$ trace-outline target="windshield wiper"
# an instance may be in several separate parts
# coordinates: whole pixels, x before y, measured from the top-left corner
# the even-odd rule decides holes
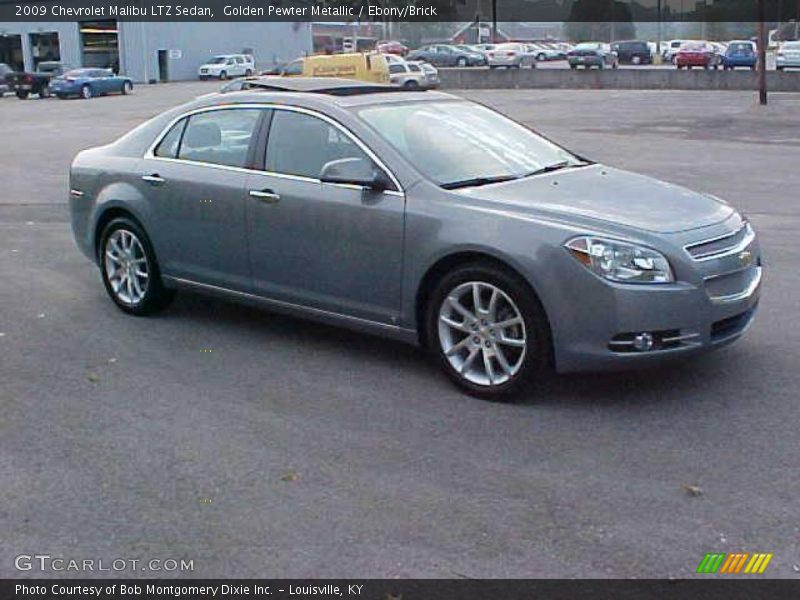
[[[513,175],[501,175],[503,176],[480,177],[471,178],[463,180],[444,183],[439,185],[444,189],[451,190],[469,187],[474,187],[497,183],[518,179],[518,177]]]
[[[552,172],[562,169],[567,168],[587,166],[593,163],[589,161],[583,161],[580,163],[572,163],[569,161],[563,161],[549,165],[525,174],[524,177],[529,177]]]

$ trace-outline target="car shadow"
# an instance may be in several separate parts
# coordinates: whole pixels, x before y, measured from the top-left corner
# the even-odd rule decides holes
[[[271,311],[267,309],[183,290],[164,316],[192,321],[197,327],[213,327],[237,335],[256,336],[256,342],[267,348],[276,343],[306,345],[313,351],[345,352],[352,356],[353,365],[401,368],[412,376],[431,381],[435,387],[432,392],[470,397],[456,389],[439,371],[424,349],[400,342]],[[728,377],[731,372],[739,372],[734,350],[723,349],[716,352],[689,359],[670,361],[648,368],[581,374],[546,374],[523,390],[514,405],[530,407],[559,404],[578,409],[584,409],[595,405],[638,408],[654,404],[662,406],[687,402],[687,398],[694,397],[716,377]]]

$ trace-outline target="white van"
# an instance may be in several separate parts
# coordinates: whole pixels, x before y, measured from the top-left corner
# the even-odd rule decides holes
[[[252,55],[240,54],[232,54],[228,55],[217,55],[199,67],[198,71],[198,75],[201,80],[211,78],[223,80],[233,77],[250,76],[255,73],[255,62]]]

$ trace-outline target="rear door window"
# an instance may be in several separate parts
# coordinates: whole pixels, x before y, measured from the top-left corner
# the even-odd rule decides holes
[[[251,142],[256,131],[259,118],[262,113],[261,109],[244,109],[237,108],[203,112],[190,116],[179,145],[178,158],[192,161],[243,168],[247,166],[247,159]]]

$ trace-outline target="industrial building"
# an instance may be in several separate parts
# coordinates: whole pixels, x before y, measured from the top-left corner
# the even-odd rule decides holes
[[[287,62],[312,51],[313,42],[311,22],[140,22],[108,20],[73,22],[0,22],[0,60],[16,70],[35,70],[40,61],[61,61],[73,67],[96,67],[111,68],[139,82],[176,81],[196,78],[198,66],[214,55],[246,52],[255,55],[257,69],[264,69]]]

